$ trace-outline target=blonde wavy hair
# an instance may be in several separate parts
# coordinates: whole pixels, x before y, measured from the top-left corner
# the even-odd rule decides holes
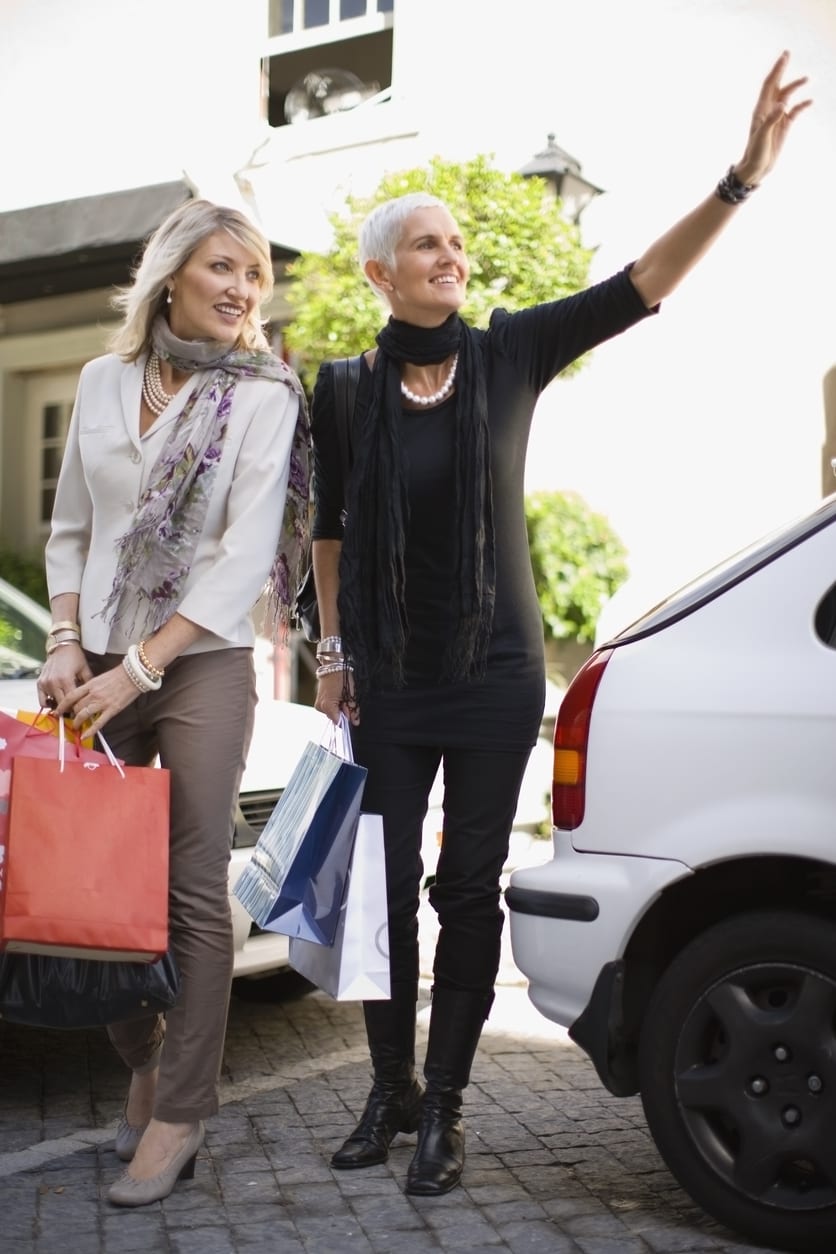
[[[269,242],[260,230],[240,211],[201,199],[187,202],[173,211],[147,240],[139,263],[132,273],[132,285],[117,291],[111,303],[123,315],[122,323],[109,340],[109,349],[126,361],[134,361],[150,347],[150,330],[155,317],[166,309],[169,279],[181,268],[204,239],[217,231],[225,231],[242,246],[252,251],[258,257],[260,273],[260,303],[250,312],[235,348],[249,350],[269,350],[261,318],[261,306],[269,300],[273,291],[274,281]]]

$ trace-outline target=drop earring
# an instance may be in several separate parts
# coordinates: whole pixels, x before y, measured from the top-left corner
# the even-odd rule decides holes
[[[172,305],[172,289],[168,289],[166,301],[167,305]]]

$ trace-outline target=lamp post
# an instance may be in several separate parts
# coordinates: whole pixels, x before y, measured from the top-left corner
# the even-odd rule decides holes
[[[546,180],[556,198],[560,199],[566,217],[577,225],[583,211],[592,200],[605,190],[594,185],[582,176],[580,163],[556,143],[554,133],[548,133],[546,148],[535,155],[533,159],[520,169],[519,173],[525,177],[540,177]]]

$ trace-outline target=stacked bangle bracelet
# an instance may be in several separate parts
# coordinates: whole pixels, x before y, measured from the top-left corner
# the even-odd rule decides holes
[[[319,641],[316,651],[316,655],[318,659],[327,655],[333,655],[342,656],[342,640],[340,636],[333,635],[324,637]]]
[[[715,192],[716,196],[726,203],[734,205],[741,203],[757,188],[757,184],[745,184],[736,176],[733,164],[717,185]]]
[[[57,649],[64,646],[73,644],[80,645],[80,638],[76,636],[71,636],[57,640],[48,635],[45,647],[46,656],[50,656]]]
[[[326,675],[338,673],[351,672],[355,669],[350,663],[344,660],[336,660],[324,663],[318,666],[315,673],[317,678],[321,678]]]
[[[144,649],[141,641],[141,646],[131,645],[122,660],[123,667],[133,684],[143,693],[158,690],[161,686],[164,672],[160,669],[143,662]]]
[[[81,631],[78,624],[70,620],[62,620],[52,624],[46,639],[45,650],[47,657],[62,645],[75,644],[80,645]]]
[[[316,654],[318,664],[315,674],[318,679],[327,675],[354,671],[350,661],[346,660],[342,646],[342,640],[340,636],[327,636],[322,638],[318,644]]]

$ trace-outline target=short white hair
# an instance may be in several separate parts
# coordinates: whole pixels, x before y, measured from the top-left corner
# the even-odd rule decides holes
[[[412,192],[390,199],[375,207],[366,218],[361,227],[358,241],[360,265],[365,275],[365,267],[368,261],[375,260],[393,268],[395,263],[395,252],[403,233],[404,223],[411,213],[420,208],[438,207],[449,211],[448,206],[437,197],[425,192]]]

